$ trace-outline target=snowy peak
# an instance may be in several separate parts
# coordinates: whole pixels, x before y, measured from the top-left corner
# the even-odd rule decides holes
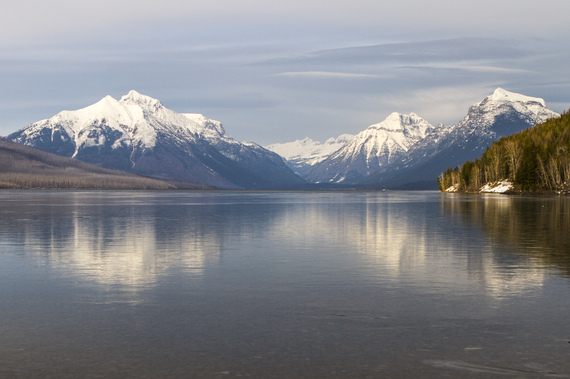
[[[538,103],[545,107],[547,106],[544,100],[540,98],[531,97],[516,93],[510,92],[499,87],[494,92],[494,93],[486,98],[487,101],[500,102],[517,102],[528,103],[533,102]]]
[[[124,113],[124,106],[111,96],[107,95],[99,101],[91,105],[76,111],[64,111],[59,113],[58,116],[64,117],[75,114],[84,118],[91,118],[91,119],[99,117],[101,115],[116,115]]]
[[[559,115],[547,108],[544,100],[540,98],[526,96],[521,94],[510,92],[498,87],[492,95],[488,96],[482,101],[471,106],[467,115],[456,127],[462,133],[473,133],[486,134],[493,138],[495,133],[499,136],[504,135],[509,135],[522,130],[521,125],[526,128],[545,121],[550,118],[556,117]]]
[[[385,120],[377,124],[372,125],[362,132],[358,134],[355,138],[368,138],[372,135],[375,136],[388,136],[405,149],[408,144],[405,140],[411,139],[415,140],[424,138],[427,132],[433,128],[428,122],[414,113],[408,115],[395,112],[388,116]]]
[[[147,176],[202,183],[225,188],[264,188],[289,187],[303,183],[302,179],[294,174],[284,163],[281,157],[255,144],[239,142],[226,135],[221,123],[207,118],[200,114],[182,114],[166,108],[158,100],[132,90],[118,101],[108,95],[93,105],[74,111],[64,111],[51,118],[37,122],[8,136],[12,141],[105,167],[133,172]]]
[[[303,175],[305,179],[314,182],[325,182],[348,183],[358,180],[388,164],[407,152],[410,147],[425,137],[428,132],[434,128],[427,121],[413,113],[407,115],[394,112],[381,122],[370,126],[355,136],[341,148],[315,165]]]
[[[368,127],[368,129],[376,129],[380,130],[381,129],[389,131],[398,131],[404,129],[403,125],[404,121],[402,119],[402,115],[396,112],[393,112],[383,121],[377,124],[374,124]]]
[[[388,116],[385,120],[380,123],[369,126],[363,133],[378,131],[385,131],[391,134],[394,133],[402,133],[405,137],[413,139],[424,138],[427,132],[429,132],[433,127],[425,120],[414,113],[408,115],[395,112]]]
[[[152,110],[156,110],[163,107],[162,103],[158,100],[148,96],[141,94],[134,90],[130,90],[128,94],[121,97],[119,102],[123,104],[132,105],[137,105],[143,108]]]
[[[410,115],[402,114],[396,112],[392,112],[386,119],[380,123],[369,126],[370,129],[382,129],[390,131],[402,131],[410,127],[424,123],[428,123],[420,117],[413,113],[408,114]]]

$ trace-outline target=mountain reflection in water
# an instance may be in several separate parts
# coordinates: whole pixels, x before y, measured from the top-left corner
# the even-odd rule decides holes
[[[454,377],[486,378],[501,375],[570,377],[567,315],[570,311],[568,241],[570,198],[451,194],[428,192],[169,192],[0,191],[0,314],[3,336],[0,346],[0,377],[199,377],[394,377],[435,378]]]

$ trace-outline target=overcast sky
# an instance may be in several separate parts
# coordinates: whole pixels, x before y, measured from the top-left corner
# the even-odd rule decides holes
[[[211,0],[207,1],[181,0],[104,0],[79,2],[75,0],[19,0],[3,7],[0,18],[0,135],[7,135],[33,122],[53,116],[60,111],[83,108],[110,94],[117,99],[132,89],[160,100],[167,107],[179,112],[199,113],[222,122],[230,135],[239,140],[254,141],[264,145],[309,137],[320,141],[346,133],[356,133],[384,119],[392,112],[415,113],[432,123],[455,124],[465,115],[470,105],[481,100],[499,86],[511,91],[544,98],[551,109],[560,112],[570,107],[570,0],[462,0],[401,0],[397,2],[377,0],[292,0],[281,2]]]

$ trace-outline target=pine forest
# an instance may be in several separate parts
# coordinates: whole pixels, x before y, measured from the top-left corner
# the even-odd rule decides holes
[[[482,155],[480,159],[465,162],[461,167],[449,168],[437,178],[440,191],[452,189],[461,192],[477,192],[484,184],[507,180],[513,183],[516,191],[531,192],[550,192],[567,193],[570,185],[570,111],[566,111],[561,116],[507,137],[502,138],[491,145]]]

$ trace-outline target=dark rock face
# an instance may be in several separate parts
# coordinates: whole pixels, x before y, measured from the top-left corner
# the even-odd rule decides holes
[[[38,149],[56,154],[62,156],[71,157],[75,151],[75,142],[70,137],[65,130],[59,127],[53,128],[43,128],[36,133],[33,140],[33,145],[28,145]],[[21,130],[10,135],[6,138],[15,142],[23,144],[27,144],[28,136],[24,129]]]

